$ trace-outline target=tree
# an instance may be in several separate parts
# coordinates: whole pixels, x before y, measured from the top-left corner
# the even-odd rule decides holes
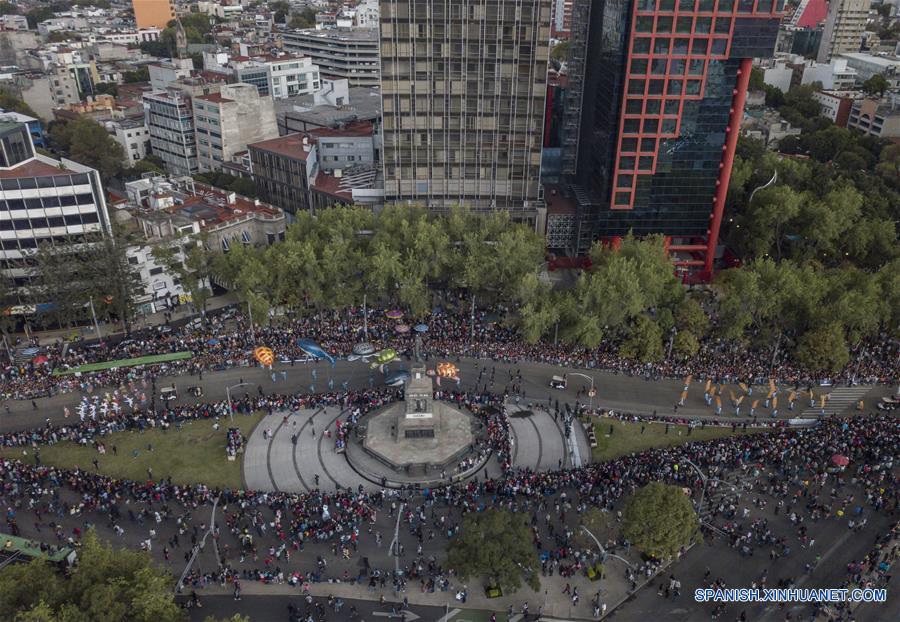
[[[6,568],[0,575],[0,612],[18,612],[16,619],[24,622],[102,620],[109,622],[183,622],[183,611],[172,597],[171,578],[166,572],[154,565],[146,553],[124,549],[117,549],[100,542],[92,528],[85,534],[79,554],[79,560],[67,579],[60,577],[49,565],[42,561]]]
[[[843,329],[839,322],[833,321],[806,333],[799,338],[795,354],[796,360],[811,370],[830,372],[838,371],[844,367],[849,359],[849,355]]]
[[[863,82],[862,87],[865,92],[870,95],[877,95],[882,98],[890,85],[884,75],[879,73],[880,74],[875,74]]]
[[[698,302],[693,298],[686,297],[676,306],[674,314],[675,325],[680,333],[687,332],[697,337],[701,337],[705,335],[709,323],[709,319],[706,313]]]
[[[149,68],[146,66],[142,66],[134,70],[122,72],[122,80],[125,84],[145,82],[149,82]]]
[[[535,590],[539,589],[539,580],[536,570],[540,563],[532,542],[532,535],[523,514],[496,509],[489,509],[482,512],[471,512],[465,515],[462,533],[450,543],[448,563],[462,578],[485,576],[491,585],[498,585],[505,590],[517,590],[525,582]]]
[[[94,91],[96,95],[108,94],[114,97],[118,96],[118,89],[117,85],[113,83],[109,83],[101,82],[94,85]]]
[[[25,13],[29,29],[36,29],[38,23],[54,17],[55,13],[53,8],[49,6],[40,6],[33,8]]]
[[[176,275],[181,282],[182,287],[190,294],[194,308],[200,311],[202,320],[205,321],[205,315],[206,303],[211,296],[210,281],[213,272],[214,258],[211,252],[206,248],[207,242],[206,236],[201,234],[196,239],[192,238],[182,247],[174,247],[170,245],[161,244],[154,247],[151,251],[155,260],[163,266],[169,274]],[[179,257],[184,257],[183,262]]]
[[[126,334],[130,334],[131,324],[135,311],[135,294],[140,286],[140,275],[129,262],[126,253],[129,240],[119,226],[114,224],[113,235],[105,237],[91,249],[90,255],[84,258],[85,271],[92,286],[91,298],[96,297],[95,306],[104,306],[123,323]]]
[[[620,531],[619,525],[610,511],[596,507],[592,507],[579,515],[579,527],[585,527],[601,544],[617,539]],[[580,528],[575,531],[574,538],[579,547],[590,549],[596,549],[597,545],[593,538]]]
[[[0,88],[0,106],[3,110],[21,113],[35,118],[39,118],[37,114],[22,100],[13,94]]]
[[[17,6],[9,2],[0,2],[0,15],[15,15],[19,14],[19,10]]]
[[[299,13],[293,14],[288,24],[289,28],[294,29],[303,29],[315,27],[316,10],[310,7],[306,7]]]
[[[624,357],[634,359],[646,363],[654,362],[663,358],[662,335],[662,330],[657,322],[645,315],[640,315],[633,324],[626,339],[620,347],[619,354]]]
[[[638,490],[627,500],[623,515],[623,535],[634,545],[645,554],[660,559],[670,558],[699,537],[699,520],[693,508],[690,497],[684,493],[680,487],[668,485],[658,482],[651,482]]]
[[[568,56],[568,52],[570,47],[570,41],[567,40],[559,43],[554,46],[551,51],[551,57],[554,61],[561,62],[566,60]]]
[[[68,153],[69,158],[99,171],[102,178],[107,180],[119,174],[122,169],[122,164],[125,159],[125,154],[123,149],[101,125],[89,119],[81,117],[70,121],[57,121],[51,124],[49,134],[50,139],[54,147]]]

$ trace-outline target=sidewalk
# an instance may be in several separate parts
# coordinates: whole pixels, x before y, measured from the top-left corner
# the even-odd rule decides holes
[[[92,340],[98,338],[94,325],[91,324],[77,328],[40,331],[29,330],[29,334],[38,339],[39,345],[51,345],[68,338],[74,333],[86,340]],[[136,330],[166,324],[165,312],[158,312],[137,317],[132,324],[132,330]],[[206,311],[209,312],[238,303],[238,300],[234,294],[228,293],[224,295],[210,298],[207,302]],[[180,305],[171,314],[171,322],[173,323],[196,315],[193,305],[189,304]],[[124,329],[120,323],[101,322],[99,324],[101,338],[124,333]],[[26,336],[23,331],[9,335],[12,339],[19,338],[25,340]]]
[[[551,577],[541,577],[541,588],[543,593],[536,592],[526,585],[513,595],[488,599],[477,581],[468,585],[468,597],[465,605],[455,598],[456,591],[462,586],[454,582],[447,592],[422,593],[416,584],[411,582],[406,592],[395,594],[389,583],[385,588],[370,592],[366,584],[348,583],[313,583],[309,585],[309,593],[316,597],[326,597],[330,595],[348,600],[378,601],[383,594],[386,604],[401,602],[406,596],[411,606],[418,605],[478,611],[505,612],[510,604],[516,613],[521,612],[522,606],[527,601],[531,615],[537,615],[539,608],[543,604],[542,619],[573,620],[596,620],[592,614],[591,598],[601,590],[601,601],[608,604],[607,614],[614,604],[630,596],[627,592],[628,584],[614,566],[613,572],[600,581],[592,582],[581,575],[566,578],[555,575]],[[287,584],[265,584],[255,581],[241,581],[242,593],[246,595],[280,595],[301,597],[304,593],[301,587]],[[232,589],[228,583],[224,588],[215,583],[199,592],[200,596],[215,594],[232,594]],[[570,597],[562,592],[567,582],[578,588],[580,598],[578,604],[573,606]],[[185,593],[190,592],[186,586]]]

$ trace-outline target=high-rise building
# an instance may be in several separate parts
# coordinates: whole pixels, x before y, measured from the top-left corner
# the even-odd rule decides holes
[[[831,0],[818,53],[817,62],[826,63],[839,54],[847,52],[854,53],[860,50],[870,8],[871,0]]]
[[[514,219],[534,222],[539,212],[539,180],[551,19],[550,0],[479,0],[466,4],[445,0],[382,0],[380,17],[385,194],[385,201],[420,203],[438,210],[458,204],[479,210],[506,209]]]
[[[110,231],[110,226],[103,188],[96,170],[66,159],[56,160],[35,152],[27,125],[12,120],[0,119],[0,271],[19,288],[27,287],[34,276],[34,267],[28,255],[44,243],[54,246],[64,245],[76,251],[82,245],[97,241]]]
[[[132,0],[136,24],[139,29],[155,27],[161,29],[166,27],[168,22],[176,18],[175,7],[173,0]]]
[[[782,0],[608,0],[604,3],[576,0],[568,68],[569,90],[563,165],[569,181],[565,190],[577,206],[577,224],[568,249],[584,253],[596,239],[613,239],[632,231],[636,235],[665,234],[677,265],[690,270],[711,273],[753,58],[771,56],[778,32]]]

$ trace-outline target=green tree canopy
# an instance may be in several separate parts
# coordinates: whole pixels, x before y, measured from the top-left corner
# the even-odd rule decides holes
[[[70,121],[55,121],[50,125],[49,136],[54,147],[68,154],[70,159],[98,170],[104,180],[111,179],[121,172],[125,158],[124,150],[102,126],[90,119],[81,117]]]
[[[538,569],[540,562],[532,542],[532,537],[525,515],[497,509],[489,509],[483,512],[471,512],[465,515],[462,531],[450,544],[448,563],[462,578],[485,577],[491,585],[498,585],[505,590],[518,590],[524,581],[535,590],[539,589]]]
[[[699,521],[690,499],[680,487],[668,485],[658,482],[651,482],[638,490],[627,500],[623,515],[623,535],[642,552],[650,556],[661,559],[671,558],[683,547],[688,546],[700,536]]]
[[[146,553],[124,549],[115,549],[108,544],[100,542],[93,530],[89,530],[84,537],[77,564],[68,579],[61,577],[43,561],[35,561],[25,565],[7,567],[0,574],[0,610],[6,619],[26,621],[46,620],[52,622],[86,622],[96,620],[111,622],[184,622],[183,611],[173,600],[171,576],[154,565]]]

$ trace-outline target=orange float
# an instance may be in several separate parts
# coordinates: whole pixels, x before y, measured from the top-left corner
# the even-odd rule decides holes
[[[274,353],[272,349],[264,346],[258,346],[253,351],[254,357],[264,366],[271,366],[274,362]]]

